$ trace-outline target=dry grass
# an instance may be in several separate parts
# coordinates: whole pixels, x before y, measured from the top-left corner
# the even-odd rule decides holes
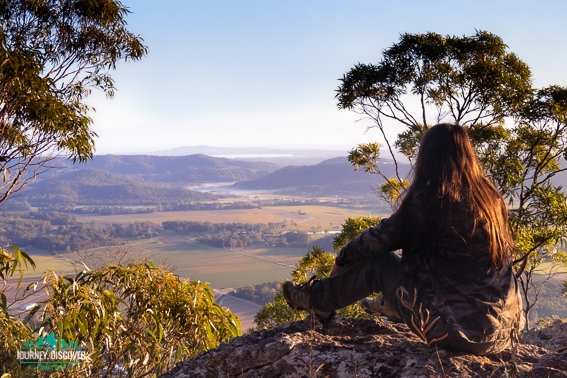
[[[310,206],[284,206],[266,207],[259,209],[212,210],[192,211],[181,211],[140,214],[110,215],[106,216],[94,215],[77,215],[77,220],[83,222],[94,221],[98,223],[126,223],[138,221],[146,221],[156,223],[167,221],[194,221],[218,223],[236,222],[247,223],[258,223],[287,222],[291,229],[295,229],[303,231],[309,231],[314,227],[320,227],[325,230],[336,229],[338,230],[346,218],[369,215],[369,209],[308,205]],[[291,226],[291,220],[298,225]]]
[[[68,260],[65,256],[61,256],[55,255],[41,251],[42,252],[31,252],[23,249],[30,254],[36,265],[35,270],[28,266],[28,270],[25,274],[25,278],[35,278],[39,277],[47,270],[51,269],[60,274],[70,274],[75,272],[74,266]]]
[[[131,247],[135,256],[148,256],[155,262],[169,265],[175,273],[182,277],[209,282],[213,288],[238,287],[288,278],[295,265],[306,252],[308,248],[287,248],[227,249],[212,248],[190,240],[186,242],[174,244],[165,244],[156,239],[150,239],[135,244]]]

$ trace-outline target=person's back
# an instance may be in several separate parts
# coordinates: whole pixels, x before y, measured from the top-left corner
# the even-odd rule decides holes
[[[401,265],[403,272],[419,281],[418,296],[426,308],[438,313],[455,332],[470,343],[492,343],[492,350],[499,351],[509,344],[512,330],[521,326],[521,302],[510,256],[506,256],[501,265],[497,267],[491,259],[489,237],[486,222],[475,220],[475,215],[470,209],[466,202],[453,204],[444,221],[439,223],[438,228],[434,233],[427,229],[423,230],[423,225],[432,221],[426,216],[427,207],[420,195],[416,193],[414,199],[408,202],[402,215],[403,231],[403,240]]]
[[[521,302],[511,260],[514,243],[508,229],[508,213],[502,196],[483,174],[471,146],[465,129],[458,125],[440,124],[430,128],[423,136],[415,164],[412,181],[395,213],[351,240],[338,254],[330,277],[298,285],[288,281],[284,286],[284,295],[289,305],[295,309],[312,310],[323,320],[332,317],[335,310],[361,299],[362,308],[371,314],[392,316],[403,321],[429,344],[436,344],[471,353],[484,354],[499,352],[509,344],[513,332],[521,328]],[[383,298],[374,299],[364,298],[374,292],[382,292]],[[393,251],[402,249],[402,258]]]

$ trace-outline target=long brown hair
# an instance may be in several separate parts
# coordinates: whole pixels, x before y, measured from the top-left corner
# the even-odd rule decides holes
[[[437,219],[433,224],[442,222],[454,204],[465,204],[474,215],[474,221],[473,233],[480,220],[486,225],[486,230],[489,236],[491,260],[497,266],[501,266],[505,258],[510,255],[514,244],[508,229],[508,216],[506,206],[502,196],[490,181],[486,178],[481,169],[471,145],[465,129],[461,125],[444,123],[433,126],[423,135],[414,168],[412,183],[405,194],[400,207],[402,210],[409,199],[419,192],[422,200],[426,203],[428,214],[434,214]]]

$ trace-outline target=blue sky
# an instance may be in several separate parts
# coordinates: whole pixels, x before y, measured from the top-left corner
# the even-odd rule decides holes
[[[552,84],[567,85],[565,38],[567,34],[567,1],[492,0],[488,1],[417,1],[223,0],[122,0],[132,12],[127,19],[131,31],[142,36],[151,52],[141,61],[119,65],[113,75],[118,89],[114,99],[108,100],[95,92],[88,101],[95,107],[93,130],[100,135],[96,142],[97,153],[142,153],[184,146],[255,147],[339,149],[347,151],[358,143],[379,140],[377,130],[366,131],[370,123],[354,113],[337,109],[334,97],[339,78],[357,62],[370,63],[379,61],[382,50],[397,42],[401,33],[437,32],[442,34],[471,35],[477,29],[490,31],[500,36],[515,53],[531,67],[535,85],[544,86]]]

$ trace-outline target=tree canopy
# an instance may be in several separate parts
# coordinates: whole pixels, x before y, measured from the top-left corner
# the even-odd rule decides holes
[[[115,68],[118,61],[127,61],[141,59],[148,51],[142,39],[127,30],[125,17],[130,11],[117,0],[11,0],[0,3],[0,170],[4,176],[0,192],[0,202],[5,200],[10,193],[18,190],[45,169],[54,156],[64,154],[74,162],[84,162],[93,155],[95,134],[90,127],[92,122],[88,112],[92,110],[85,101],[92,89],[100,89],[110,98],[114,93],[114,82],[109,72]]]
[[[397,164],[395,150],[403,154],[411,163],[415,157],[421,136],[430,127],[441,122],[459,123],[465,127],[487,175],[508,201],[510,209],[510,227],[516,243],[515,262],[524,293],[526,321],[531,304],[526,293],[533,289],[533,275],[543,261],[565,264],[567,254],[555,247],[567,237],[567,198],[561,187],[554,184],[553,177],[566,169],[560,164],[567,156],[567,88],[555,85],[544,88],[533,88],[529,66],[508,49],[500,37],[485,31],[478,31],[472,36],[445,36],[435,33],[401,35],[400,41],[383,51],[382,58],[377,64],[357,64],[342,77],[336,96],[339,109],[348,109],[369,117],[382,135],[389,154]],[[351,151],[349,158],[356,168],[361,167],[369,172],[381,174],[376,162],[380,155],[380,144],[362,144]],[[397,172],[396,177],[390,177],[380,189],[381,196],[393,204],[410,181]],[[393,141],[385,129],[401,124],[403,129]]]

